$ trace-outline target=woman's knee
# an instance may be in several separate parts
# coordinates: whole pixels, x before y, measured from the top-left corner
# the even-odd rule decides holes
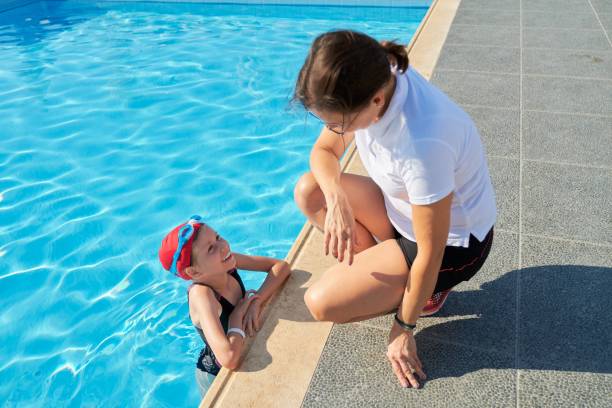
[[[311,172],[307,172],[301,176],[294,189],[294,199],[299,208],[307,215],[309,213],[318,211],[324,205],[322,193],[316,180]]]
[[[329,308],[325,300],[326,297],[324,291],[316,286],[312,286],[304,293],[304,300],[306,305],[314,319],[318,321],[329,321]]]

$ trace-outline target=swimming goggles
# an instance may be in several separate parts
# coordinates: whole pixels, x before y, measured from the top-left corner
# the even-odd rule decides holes
[[[203,225],[204,222],[201,216],[197,215],[192,215],[184,226],[179,229],[178,234],[178,242],[176,250],[174,255],[172,261],[170,272],[178,276],[177,269],[177,264],[179,257],[180,259],[181,252],[184,246],[189,240],[192,237],[195,230],[194,225]]]

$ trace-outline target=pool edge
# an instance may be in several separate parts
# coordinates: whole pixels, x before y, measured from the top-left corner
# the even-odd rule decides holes
[[[275,296],[266,309],[264,323],[258,335],[253,339],[249,339],[245,348],[243,365],[239,371],[221,370],[199,407],[243,407],[268,406],[296,407],[301,405],[332,326],[329,322],[316,322],[309,318],[302,299],[303,291],[325,271],[334,261],[321,256],[321,234],[312,234],[314,227],[306,222],[285,259],[292,265],[294,272],[279,295]],[[434,0],[407,47],[410,55],[410,64],[428,79],[431,77],[447,35],[461,0]],[[342,171],[365,174],[353,142],[342,162]],[[271,364],[271,355],[277,357],[274,365]]]

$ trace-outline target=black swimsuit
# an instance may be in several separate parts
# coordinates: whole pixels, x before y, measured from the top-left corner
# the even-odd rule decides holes
[[[204,348],[201,351],[197,363],[197,368],[216,376],[219,373],[221,366],[209,345],[201,328],[194,326],[205,344]],[[233,311],[235,306],[222,296],[215,293],[222,307],[220,319],[224,332],[227,333],[229,322],[229,317]],[[244,297],[246,292],[244,285],[236,269],[235,269],[229,274],[238,281],[241,291],[241,297]],[[193,285],[197,285],[208,286],[201,283],[194,282]]]

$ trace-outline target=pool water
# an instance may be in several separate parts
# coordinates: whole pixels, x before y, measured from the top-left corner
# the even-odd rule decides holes
[[[43,1],[0,13],[0,309],[0,399],[4,406],[194,406],[200,401],[192,370],[202,343],[190,324],[186,300],[186,283],[164,271],[157,261],[157,248],[167,230],[198,212],[229,241],[234,251],[284,258],[305,221],[292,201],[292,188],[300,174],[308,169],[308,153],[321,125],[289,105],[293,82],[315,35],[334,28],[356,28],[380,39],[397,39],[407,44],[428,9],[424,8],[345,7]],[[248,288],[257,288],[264,274],[241,272]]]

